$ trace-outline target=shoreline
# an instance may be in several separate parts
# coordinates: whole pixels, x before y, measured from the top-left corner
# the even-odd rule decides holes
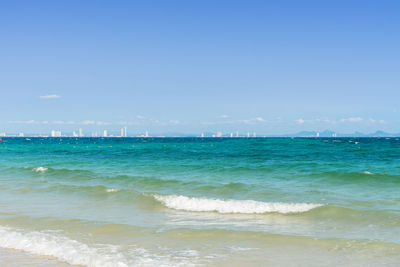
[[[0,248],[0,266],[5,267],[29,267],[33,266],[48,267],[73,267],[78,265],[71,265],[67,263],[59,261],[52,257],[41,256],[30,253],[24,251],[13,249]]]

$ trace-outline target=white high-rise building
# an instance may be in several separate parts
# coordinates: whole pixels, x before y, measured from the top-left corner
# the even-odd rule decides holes
[[[233,133],[231,131],[230,135],[231,139],[233,137]]]
[[[222,132],[217,132],[216,137],[222,137]]]
[[[316,134],[316,137],[319,137],[320,135],[320,133],[318,131]]]
[[[62,135],[61,131],[52,130],[51,133],[51,137],[61,137]]]
[[[78,135],[74,130],[72,134],[73,136],[74,137],[78,137]]]
[[[254,131],[253,133],[253,137],[256,137],[256,133]]]
[[[79,130],[79,137],[83,137],[84,136],[83,133],[82,129],[80,127]]]
[[[201,133],[201,137],[204,138],[204,133]]]
[[[24,137],[24,133],[22,132],[20,132],[18,136],[20,137]]]
[[[6,137],[6,133],[0,133],[0,137]]]
[[[249,139],[250,135],[250,132],[247,132],[247,136]]]
[[[239,132],[237,130],[236,135],[236,137],[239,137]]]
[[[124,137],[127,137],[127,127],[125,125],[124,130]]]
[[[103,133],[103,137],[107,137],[108,135],[107,130],[104,130]]]
[[[149,137],[148,131],[145,132],[145,137]]]

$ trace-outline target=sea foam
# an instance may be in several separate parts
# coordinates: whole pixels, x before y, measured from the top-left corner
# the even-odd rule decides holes
[[[119,190],[121,189],[109,188],[105,190],[107,191],[106,192],[110,193],[115,192],[121,191]]]
[[[229,213],[258,214],[274,212],[284,214],[305,212],[324,205],[321,204],[303,203],[291,203],[269,202],[263,202],[251,200],[226,200],[202,198],[198,198],[175,195],[168,195],[164,196],[158,195],[154,195],[154,198],[162,203],[169,208],[179,210],[203,212],[210,212]]]
[[[75,265],[82,265],[90,267],[104,266],[107,267],[122,267],[129,266],[123,262],[123,256],[117,254],[112,256],[104,254],[104,248],[100,251],[96,248],[92,248],[75,240],[60,236],[43,232],[31,231],[33,232],[24,232],[5,227],[0,227],[0,247],[5,248],[22,250],[23,251],[42,256],[50,256],[67,263]]]
[[[39,167],[32,169],[37,172],[44,172],[48,170],[48,168],[42,167]]]
[[[122,249],[120,246],[107,244],[96,244],[88,245],[61,235],[61,233],[56,231],[29,231],[0,226],[0,247],[2,248],[19,250],[40,256],[45,256],[52,257],[60,261],[73,265],[92,267],[117,267],[140,266],[196,266],[193,262],[197,260],[197,252],[189,249],[190,255],[186,251],[182,252],[171,251],[166,255],[152,253],[145,249],[134,245],[130,246],[129,249]]]

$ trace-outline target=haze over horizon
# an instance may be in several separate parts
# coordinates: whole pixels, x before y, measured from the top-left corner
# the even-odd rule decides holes
[[[56,129],[68,132],[82,128],[88,131],[117,130],[126,125],[132,133],[148,131],[157,133],[176,132],[184,133],[254,131],[262,135],[287,134],[302,131],[332,131],[346,133],[358,131],[368,133],[380,130],[391,133],[400,133],[399,81],[400,58],[399,3],[395,1],[337,1],[330,3],[315,1],[288,1],[284,3],[260,1],[162,1],[142,2],[120,1],[116,2],[80,1],[20,1],[3,3],[0,7],[0,33],[2,37],[0,44],[0,89],[1,93],[0,118],[0,132],[18,132],[41,133]]]

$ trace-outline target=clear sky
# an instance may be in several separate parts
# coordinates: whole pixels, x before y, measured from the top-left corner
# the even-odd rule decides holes
[[[193,133],[209,131],[255,131],[266,134],[292,133],[302,130],[331,130],[343,132],[384,130],[390,132],[400,132],[400,1],[232,1],[151,0],[147,1],[3,1],[0,6],[0,131],[47,132],[52,129],[67,131],[79,128],[86,130],[118,129],[127,124],[129,132],[174,132]]]

